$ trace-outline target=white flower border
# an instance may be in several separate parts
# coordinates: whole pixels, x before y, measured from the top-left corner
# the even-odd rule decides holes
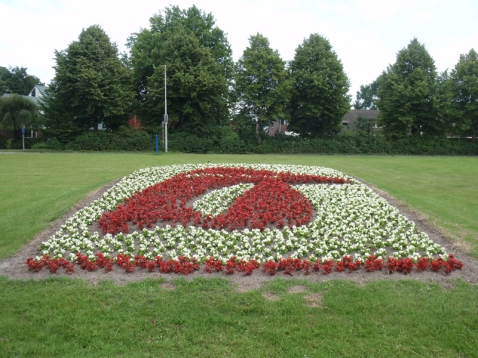
[[[413,258],[440,256],[447,260],[445,249],[431,240],[426,234],[418,230],[413,222],[406,218],[368,187],[338,171],[322,167],[286,165],[214,164],[189,164],[157,167],[141,169],[125,177],[90,205],[78,211],[64,223],[57,232],[41,245],[41,252],[55,258],[65,257],[75,262],[77,251],[85,254],[94,261],[96,252],[101,252],[108,257],[114,257],[120,253],[131,255],[143,255],[150,260],[159,255],[165,258],[175,259],[182,255],[203,262],[211,256],[226,262],[232,255],[244,260],[256,259],[260,262],[288,257],[313,260],[339,259],[345,255],[352,255],[355,259],[364,261],[371,253],[382,259],[388,256]],[[209,167],[241,167],[282,172],[332,176],[350,179],[354,183],[341,185],[309,184],[293,186],[310,200],[316,213],[315,219],[307,225],[292,228],[276,229],[231,231],[175,226],[157,227],[127,234],[107,235],[103,236],[97,231],[90,232],[90,226],[100,218],[103,212],[113,210],[122,202],[136,192],[183,172]],[[204,213],[217,214],[229,206],[231,202],[249,188],[251,184],[243,184],[211,192],[195,203],[194,207]]]

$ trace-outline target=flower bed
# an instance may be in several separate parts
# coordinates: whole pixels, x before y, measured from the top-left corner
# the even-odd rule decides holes
[[[411,222],[369,188],[343,173],[327,168],[283,165],[209,164],[205,165],[182,165],[141,169],[124,178],[90,205],[80,210],[65,222],[61,229],[41,245],[41,255],[26,261],[30,270],[39,271],[45,266],[55,273],[61,266],[69,273],[74,272],[73,262],[88,270],[103,268],[110,271],[115,263],[130,273],[137,267],[164,272],[190,273],[205,265],[205,271],[244,272],[247,276],[262,265],[263,270],[271,275],[280,270],[287,274],[301,269],[306,275],[311,271],[326,273],[333,271],[354,271],[361,268],[370,271],[386,269],[390,272],[399,271],[409,274],[414,267],[419,271],[427,269],[448,273],[454,269],[461,269],[462,264],[422,232]]]

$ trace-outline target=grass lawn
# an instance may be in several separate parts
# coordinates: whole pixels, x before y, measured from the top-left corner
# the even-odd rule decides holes
[[[162,288],[158,279],[120,286],[107,282],[94,286],[78,280],[58,279],[23,282],[0,278],[0,350],[3,356],[154,356],[283,357],[462,356],[474,356],[478,350],[478,286],[456,281],[448,290],[437,284],[415,282],[406,279],[396,282],[374,282],[363,286],[338,280],[319,284],[275,280],[260,289],[238,294],[226,280],[216,279],[177,280],[175,290],[169,291]],[[434,157],[255,155],[122,154],[112,153],[20,153],[16,154],[0,154],[0,259],[12,255],[35,235],[91,191],[139,168],[160,165],[213,162],[277,163],[326,166],[366,180],[415,209],[478,257],[478,205],[478,157]],[[320,299],[315,308],[307,305],[307,297],[315,293]],[[304,285],[306,292],[288,293],[289,285]],[[276,295],[277,301],[266,300],[264,293]]]

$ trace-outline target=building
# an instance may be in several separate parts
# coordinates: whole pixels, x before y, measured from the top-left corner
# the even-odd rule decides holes
[[[342,122],[344,129],[353,130],[357,130],[357,120],[360,118],[367,119],[375,122],[374,126],[376,129],[376,122],[377,118],[380,111],[378,110],[356,109],[352,109],[343,117]]]
[[[284,134],[286,134],[287,127],[287,123],[288,124],[286,120],[276,120],[278,121],[273,121],[270,126],[267,127],[267,135],[272,136],[274,136],[279,133]]]
[[[376,123],[377,118],[380,111],[378,110],[352,109],[342,118],[342,123],[344,130],[357,130],[357,120],[360,118],[371,120],[374,122],[374,127],[377,128]],[[271,123],[271,125],[267,129],[267,134],[270,136],[274,136],[279,133],[286,134],[293,133],[287,131],[287,124],[288,124],[286,120],[279,120]]]
[[[43,85],[36,85],[30,92],[26,97],[33,101],[38,105],[39,105],[39,99],[43,97],[44,97],[45,93],[47,87]]]

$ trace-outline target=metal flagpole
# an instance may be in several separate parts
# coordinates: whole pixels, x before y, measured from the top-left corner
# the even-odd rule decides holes
[[[164,87],[165,97],[165,106],[164,121],[163,121],[165,128],[165,153],[169,152],[168,151],[168,145],[167,140],[168,142],[167,135],[168,123],[167,104],[167,90],[166,69],[166,65],[164,65],[165,70],[164,73],[164,81],[165,89]]]

